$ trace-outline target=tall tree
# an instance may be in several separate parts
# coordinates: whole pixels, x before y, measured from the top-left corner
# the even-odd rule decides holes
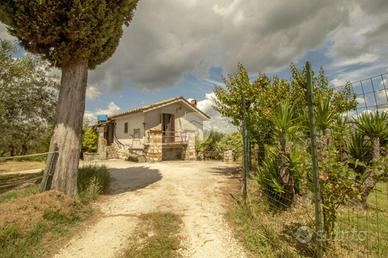
[[[2,0],[0,4],[0,21],[6,25],[10,34],[18,38],[22,46],[30,52],[40,54],[54,66],[59,67],[62,71],[61,83],[57,108],[55,126],[50,145],[50,151],[58,146],[59,156],[50,188],[61,191],[70,196],[75,196],[77,192],[77,173],[79,161],[81,142],[82,121],[85,107],[85,95],[87,83],[88,69],[93,69],[111,56],[117,47],[123,32],[123,25],[128,25],[132,19],[138,0]]]
[[[24,156],[31,147],[35,148],[42,145],[46,140],[53,122],[57,94],[58,84],[55,79],[48,76],[48,65],[39,58],[29,55],[24,55],[15,59],[15,47],[11,42],[0,40],[0,123],[2,135],[0,139],[0,149],[12,155],[20,154]]]

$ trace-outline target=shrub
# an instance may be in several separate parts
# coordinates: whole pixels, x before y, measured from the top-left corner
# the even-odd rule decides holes
[[[90,127],[91,128],[83,128],[82,148],[82,151],[85,152],[96,152],[97,150],[97,143],[98,137],[97,133],[94,128]]]
[[[293,200],[285,190],[285,187],[280,177],[281,160],[280,159],[278,147],[267,145],[265,148],[266,155],[261,165],[258,166],[257,173],[253,178],[260,186],[261,191],[267,199],[271,207],[282,208],[280,209],[288,208],[293,202]],[[305,158],[304,154],[296,148],[293,148],[287,158],[287,166],[291,175],[294,179],[294,189],[295,193],[299,193],[301,186],[300,188],[303,168],[301,170],[302,158]]]
[[[213,130],[211,130],[208,135],[205,139],[200,145],[199,147],[199,151],[203,156],[205,160],[207,159],[211,159],[218,160],[222,159],[222,151],[219,149],[218,144],[224,136],[224,134],[220,132]]]
[[[238,160],[242,155],[243,148],[242,143],[242,134],[239,132],[235,132],[228,134],[224,135],[218,143],[217,145],[217,149],[220,150],[222,156],[223,152],[224,152],[228,150],[232,150],[233,152],[233,156],[234,160]]]
[[[98,195],[98,194],[102,193],[106,191],[109,185],[110,179],[110,175],[108,169],[104,166],[97,166],[89,165],[83,167],[79,169],[78,176],[78,190],[81,200],[88,200],[95,199]]]

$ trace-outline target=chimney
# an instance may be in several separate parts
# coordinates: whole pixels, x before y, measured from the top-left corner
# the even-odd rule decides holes
[[[193,99],[190,101],[193,106],[197,106],[197,100],[195,99]]]

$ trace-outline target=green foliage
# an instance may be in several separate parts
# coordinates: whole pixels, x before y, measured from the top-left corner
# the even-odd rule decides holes
[[[297,117],[295,111],[294,106],[290,104],[286,99],[283,103],[281,103],[276,111],[273,115],[271,120],[274,127],[274,135],[278,140],[283,139],[286,141],[296,140],[300,131],[299,120],[300,122],[300,117]]]
[[[2,133],[0,140],[0,149],[6,150],[12,155],[21,154],[25,154],[32,148],[42,152],[48,149],[41,150],[40,146],[47,147],[48,140],[51,133],[54,116],[58,85],[55,79],[47,76],[49,70],[48,65],[38,58],[28,55],[18,58],[14,58],[16,46],[7,41],[0,40],[0,121]]]
[[[366,141],[364,135],[357,131],[350,136],[347,146],[347,151],[351,158],[355,160],[358,160],[364,162],[370,162],[372,158],[371,155],[372,151],[372,147],[369,141]]]
[[[234,160],[238,160],[242,155],[242,148],[243,150],[242,143],[242,134],[239,132],[235,132],[231,133],[225,134],[217,144],[217,149],[222,153],[226,151],[231,150],[233,151],[233,156]]]
[[[205,159],[210,159],[219,160],[223,159],[223,154],[225,151],[232,150],[233,154],[234,160],[236,160],[240,158],[242,154],[242,136],[240,132],[236,132],[225,134],[215,130],[212,130],[205,132],[205,139],[201,142],[197,141],[197,153]]]
[[[322,137],[318,154],[319,155],[318,170],[320,173],[320,192],[322,208],[324,232],[322,232],[326,240],[334,239],[335,233],[335,229],[338,213],[338,208],[342,205],[349,204],[349,202],[357,196],[357,188],[356,175],[352,169],[348,166],[347,162],[343,162],[339,161],[339,153],[332,144],[328,146],[325,137]]]
[[[387,138],[388,138],[388,113],[386,112],[375,112],[371,113],[363,113],[356,119],[354,121],[360,133],[371,138],[379,138],[381,141]]]
[[[199,146],[200,153],[202,153],[205,160],[206,159],[213,159],[218,160],[222,159],[222,153],[219,148],[218,144],[224,136],[224,134],[220,132],[215,130],[211,130],[208,135],[204,140]]]
[[[222,115],[228,117],[235,126],[242,126],[242,95],[245,96],[247,112],[248,116],[247,120],[249,137],[251,144],[271,144],[274,136],[273,133],[274,130],[273,117],[280,105],[286,100],[291,103],[296,114],[305,114],[307,105],[306,92],[306,77],[305,68],[300,70],[293,64],[290,65],[290,71],[292,76],[289,81],[283,80],[276,76],[271,79],[266,74],[260,74],[255,80],[250,81],[248,73],[242,64],[239,64],[236,72],[229,75],[224,79],[225,83],[225,87],[215,87],[214,91],[215,95],[215,109],[219,111]],[[327,126],[333,122],[335,115],[352,109],[356,107],[355,95],[352,93],[351,84],[347,84],[343,90],[339,91],[334,91],[329,85],[324,71],[322,68],[317,76],[313,74],[313,86],[316,97],[320,100],[322,105],[315,111],[321,113],[321,126]]]
[[[105,192],[108,188],[110,181],[110,175],[108,169],[104,166],[97,166],[89,165],[81,167],[78,171],[78,190],[80,198],[83,202],[87,202],[94,199],[101,193]]]
[[[92,127],[88,128],[83,128],[82,148],[82,151],[85,152],[96,152],[97,150],[97,146],[98,136],[96,130]]]
[[[270,206],[275,208],[284,209],[288,208],[293,202],[293,196],[290,195],[280,175],[281,163],[281,159],[279,155],[279,147],[267,145],[265,150],[266,155],[261,165],[257,169],[256,175],[252,177],[260,186],[261,191],[263,192]],[[305,152],[296,147],[294,147],[288,154],[286,158],[286,165],[291,176],[294,180],[293,186],[296,193],[300,192],[304,172],[306,168],[305,168],[303,163],[307,156]]]
[[[324,97],[317,99],[315,106],[315,116],[316,126],[317,130],[323,134],[325,134],[327,130],[327,129],[332,128],[332,127],[335,122],[338,115],[331,106],[331,103],[329,98]]]
[[[117,1],[95,0],[68,0],[64,1],[50,0],[3,0],[0,4],[0,21],[7,25],[10,34],[18,38],[22,46],[30,52],[42,55],[55,66],[62,67],[72,64],[87,61],[89,68],[93,68],[107,59],[113,54],[118,44],[123,32],[123,24],[128,26],[133,16],[138,0],[123,0]]]

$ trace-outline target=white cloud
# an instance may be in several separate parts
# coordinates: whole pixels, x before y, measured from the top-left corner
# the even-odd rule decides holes
[[[198,101],[197,106],[199,109],[209,115],[211,118],[210,120],[205,122],[204,125],[204,130],[209,130],[214,129],[223,132],[231,132],[237,129],[231,124],[229,119],[225,117],[224,117],[217,111],[213,108],[214,102],[215,104],[214,100],[216,97],[214,93],[208,93],[207,95],[206,93],[206,97],[204,100]]]
[[[263,0],[250,1],[234,0],[222,0],[206,1],[192,0],[188,1],[174,0],[165,1],[155,0],[140,1],[132,24],[125,31],[119,47],[113,57],[90,74],[91,83],[104,84],[112,89],[120,89],[127,79],[133,81],[136,86],[151,89],[173,86],[182,79],[184,74],[188,72],[195,72],[199,79],[205,79],[209,68],[215,66],[222,66],[227,73],[234,69],[238,62],[243,62],[250,72],[260,72],[285,66],[301,57],[306,51],[317,47],[326,39],[329,34],[348,21],[349,12],[353,5],[349,1],[341,0],[313,1],[309,0],[288,1],[278,0],[269,1]]]
[[[374,62],[378,59],[383,60],[388,58],[388,16],[386,15],[388,11],[388,1],[384,0],[358,0],[348,4],[353,7],[349,9],[349,19],[347,23],[342,23],[335,31],[332,37],[333,45],[328,54],[338,66]]]
[[[86,90],[86,99],[89,100],[94,100],[98,98],[101,94],[101,93],[100,89],[96,86],[92,85],[88,85],[87,89]]]
[[[117,114],[120,110],[120,107],[113,102],[110,102],[107,107],[102,109],[98,109],[94,111],[85,111],[84,118],[84,124],[87,125],[92,125],[96,123],[96,119],[97,115],[104,114],[110,116]]]
[[[186,73],[193,72],[200,79],[206,79],[210,66],[223,67],[227,74],[236,67],[237,62],[242,62],[251,73],[267,71],[275,71],[286,66],[292,61],[296,62],[308,51],[316,48],[328,40],[332,43],[327,52],[334,68],[339,70],[353,64],[373,64],[380,61],[386,64],[388,54],[388,0],[330,0],[322,1],[300,0],[291,1],[277,0],[215,0],[211,1],[189,0],[148,0],[139,2],[132,24],[125,30],[119,46],[112,58],[90,73],[90,83],[99,87],[106,87],[110,89],[120,89],[127,81],[131,81],[138,87],[150,89],[167,87],[176,85]],[[9,37],[4,26],[0,24],[0,38]],[[337,80],[352,79],[344,75]],[[362,78],[364,73],[354,77],[358,79]]]

